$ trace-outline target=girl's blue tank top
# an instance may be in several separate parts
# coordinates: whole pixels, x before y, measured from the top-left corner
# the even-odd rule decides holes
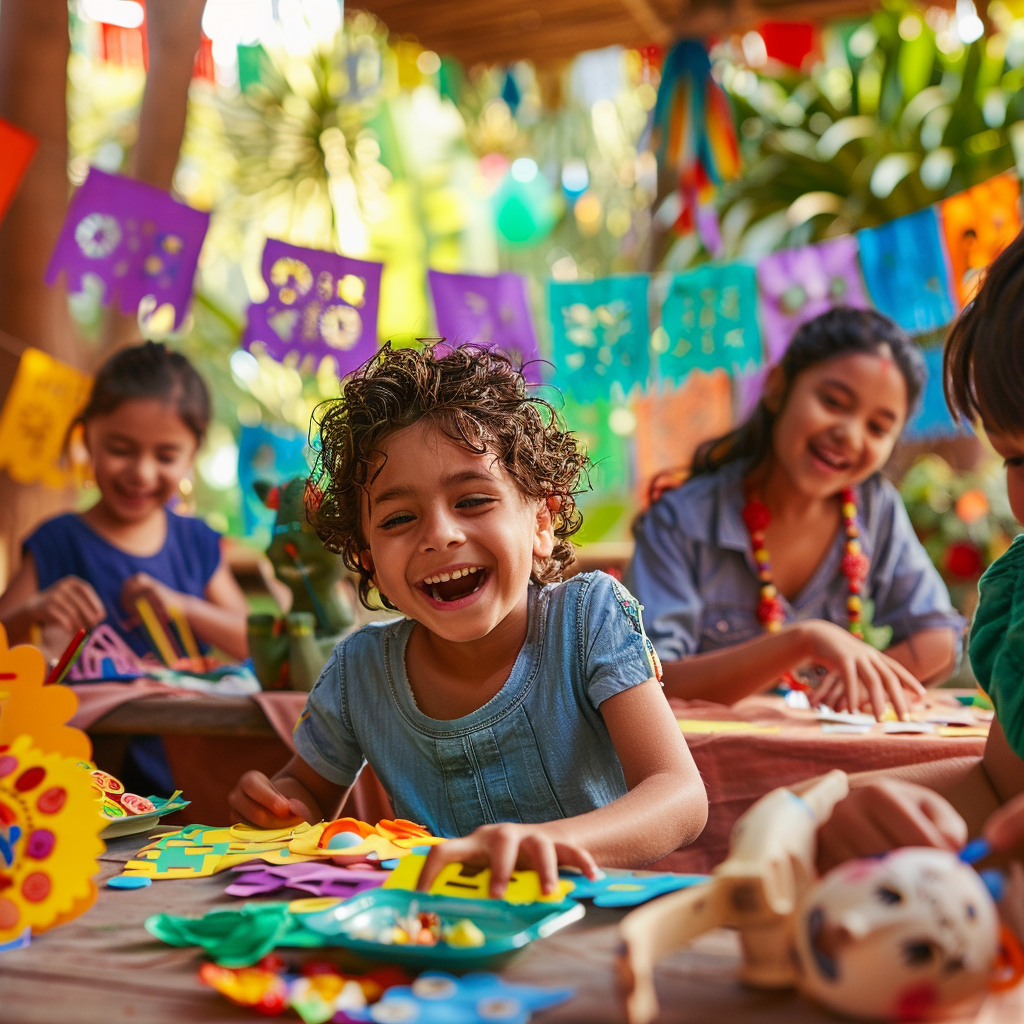
[[[40,591],[67,575],[77,576],[92,585],[107,611],[107,621],[140,656],[153,649],[142,625],[132,625],[130,620],[137,617],[134,609],[125,609],[121,601],[121,591],[126,579],[144,572],[180,593],[203,597],[206,586],[220,562],[220,536],[201,520],[179,516],[167,509],[167,535],[163,547],[152,556],[140,556],[123,551],[102,537],[76,514],[61,515],[42,524],[23,544],[23,550],[33,556]]]

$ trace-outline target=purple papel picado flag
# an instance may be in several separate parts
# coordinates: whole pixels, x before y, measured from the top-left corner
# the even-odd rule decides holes
[[[382,264],[354,259],[334,253],[297,246],[268,238],[262,258],[262,273],[270,293],[266,301],[249,306],[247,326],[242,341],[243,348],[261,347],[273,358],[281,362],[291,351],[297,353],[302,361],[311,354],[318,364],[325,356],[334,357],[341,376],[361,365],[377,351],[377,325]]]
[[[162,330],[181,327],[191,299],[195,269],[211,216],[173,199],[169,194],[147,183],[91,168],[86,179],[73,198],[45,276],[46,284],[55,284],[62,270],[67,272],[68,291],[98,290],[106,306],[118,296],[123,313],[138,316],[141,324],[160,322]]]
[[[451,345],[471,344],[498,349],[513,358],[517,365],[524,367],[527,379],[537,384],[541,380],[538,345],[531,319],[525,280],[518,274],[506,272],[491,276],[446,273],[430,270],[428,276],[439,334]]]

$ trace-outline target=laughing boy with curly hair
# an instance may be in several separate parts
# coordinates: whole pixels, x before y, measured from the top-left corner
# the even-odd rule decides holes
[[[364,627],[339,644],[310,696],[294,737],[298,754],[272,781],[253,771],[243,776],[231,797],[236,813],[259,827],[276,827],[334,815],[365,762],[369,762],[390,795],[396,813],[453,840],[433,848],[419,882],[425,889],[448,861],[491,865],[491,894],[501,896],[516,866],[538,869],[545,893],[555,890],[558,864],[569,864],[594,877],[597,865],[639,867],[698,837],[708,814],[705,790],[659,685],[660,670],[633,597],[608,575],[590,572],[560,583],[581,518],[573,500],[588,459],[547,403],[530,396],[521,373],[500,353],[472,348],[385,349],[345,381],[341,398],[326,405],[319,419],[320,452],[310,517],[324,542],[359,575],[363,603],[374,593],[405,617]]]

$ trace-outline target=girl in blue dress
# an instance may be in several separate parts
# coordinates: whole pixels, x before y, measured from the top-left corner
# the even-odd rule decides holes
[[[240,659],[247,656],[245,598],[222,558],[219,536],[201,520],[178,516],[167,507],[191,469],[210,419],[210,399],[204,382],[185,357],[159,344],[150,342],[117,352],[97,373],[90,399],[80,418],[100,498],[87,512],[65,514],[46,521],[24,542],[22,563],[0,600],[0,617],[11,643],[28,642],[34,627],[42,627],[44,645],[57,654],[78,629],[107,623],[140,655],[152,650],[135,605],[144,596],[164,619],[171,608],[182,610],[198,640]],[[134,740],[132,750],[136,768],[157,794],[172,787],[158,737]]]

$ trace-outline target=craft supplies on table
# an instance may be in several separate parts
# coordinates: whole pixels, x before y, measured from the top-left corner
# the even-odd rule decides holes
[[[162,798],[157,796],[143,797],[125,791],[123,783],[112,775],[96,768],[90,762],[78,762],[81,768],[89,772],[94,790],[101,796],[99,815],[109,822],[100,834],[105,839],[135,834],[147,830],[158,822],[161,817],[189,806],[189,801],[180,798],[180,790],[174,792],[170,798]]]

